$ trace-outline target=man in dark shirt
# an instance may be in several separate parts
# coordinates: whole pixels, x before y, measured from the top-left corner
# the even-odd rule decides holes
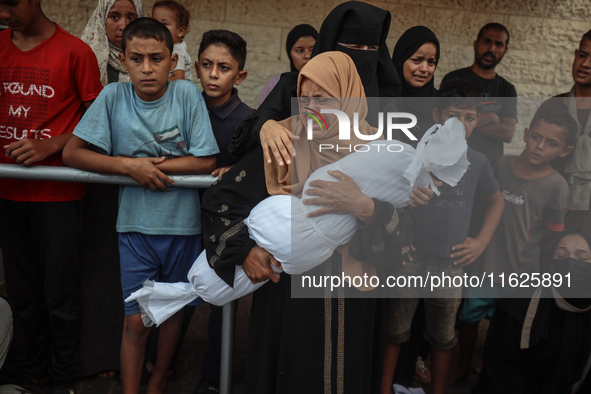
[[[482,107],[478,124],[468,141],[468,145],[478,151],[485,154],[493,166],[498,158],[503,157],[503,142],[511,142],[513,137],[517,120],[516,91],[515,86],[496,73],[495,69],[507,52],[510,36],[506,27],[498,23],[489,23],[480,30],[477,39],[474,43],[475,57],[474,63],[469,67],[450,72],[443,79],[441,87],[448,81],[455,80],[466,80],[480,87],[483,99]]]

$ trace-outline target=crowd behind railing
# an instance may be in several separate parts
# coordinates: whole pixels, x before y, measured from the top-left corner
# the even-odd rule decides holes
[[[165,393],[167,380],[174,376],[188,325],[196,306],[208,300],[211,309],[204,366],[195,393],[217,393],[232,364],[227,357],[222,360],[222,305],[253,291],[244,382],[244,393],[406,393],[415,384],[431,385],[431,393],[438,394],[470,375],[477,375],[473,393],[591,393],[591,135],[591,30],[584,33],[574,53],[571,89],[541,103],[523,134],[524,150],[517,156],[504,155],[503,144],[513,141],[517,120],[517,89],[495,71],[510,47],[510,31],[501,23],[489,22],[475,34],[473,64],[446,74],[437,90],[433,78],[442,51],[436,34],[424,25],[406,30],[391,53],[386,44],[392,16],[387,10],[357,1],[342,2],[329,13],[319,31],[306,23],[294,27],[285,40],[291,71],[271,78],[263,89],[256,111],[241,101],[236,87],[257,70],[246,70],[247,44],[238,33],[220,29],[204,32],[194,64],[184,40],[192,15],[176,1],[157,1],[146,18],[142,0],[100,0],[79,40],[44,15],[41,1],[0,1],[0,70],[0,217],[0,239],[8,298],[0,298],[0,385],[11,384],[15,392],[74,393],[75,378],[91,374],[120,381],[124,394],[139,393],[144,374],[148,393]],[[319,293],[300,292],[300,275],[340,281],[335,290],[322,285]],[[410,113],[411,124],[384,134],[395,140],[382,142],[380,116],[394,112],[385,122]],[[428,293],[412,285],[385,291],[386,278],[412,278],[432,284]],[[479,324],[490,319],[483,359],[473,359]],[[230,331],[224,331],[226,357],[231,351]],[[458,347],[459,365],[451,365],[452,349]],[[232,321],[232,309],[227,308],[224,321]],[[476,287],[469,278],[483,278]]]

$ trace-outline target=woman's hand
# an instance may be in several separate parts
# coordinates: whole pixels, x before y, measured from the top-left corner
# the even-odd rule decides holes
[[[295,151],[292,150],[291,139],[299,139],[299,136],[292,136],[290,131],[282,126],[276,120],[269,120],[263,124],[260,133],[260,138],[263,151],[266,162],[271,163],[271,152],[280,166],[291,163],[291,156],[295,157]]]
[[[328,174],[336,178],[336,182],[316,180],[309,183],[310,189],[306,190],[306,195],[315,197],[301,201],[307,205],[319,205],[323,207],[313,212],[308,213],[307,217],[317,217],[328,213],[347,214],[351,214],[364,222],[369,222],[373,216],[375,206],[373,200],[361,192],[359,188],[352,178],[340,171],[328,171]]]
[[[281,264],[268,252],[264,249],[255,245],[247,256],[242,265],[242,267],[246,275],[253,284],[259,283],[269,279],[275,283],[279,282],[280,275],[273,270],[271,266],[272,265],[279,269],[282,269]]]

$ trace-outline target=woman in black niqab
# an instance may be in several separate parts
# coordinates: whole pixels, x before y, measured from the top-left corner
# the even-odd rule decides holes
[[[284,73],[281,79],[254,115],[244,121],[236,130],[229,147],[231,155],[241,160],[241,164],[230,170],[224,178],[215,184],[205,193],[202,203],[203,216],[211,220],[203,220],[203,234],[218,234],[204,238],[204,247],[208,252],[208,261],[216,260],[216,271],[227,283],[233,283],[235,265],[242,263],[255,243],[249,238],[246,226],[240,227],[242,221],[256,204],[267,196],[263,168],[263,157],[266,147],[261,148],[259,133],[263,124],[270,120],[278,121],[291,117],[291,99],[297,96],[297,80],[299,72]],[[369,4],[356,1],[350,1],[339,5],[329,13],[322,25],[315,45],[312,57],[319,53],[335,50],[343,51],[351,56],[361,77],[367,97],[375,97],[379,94],[383,97],[394,96],[398,81],[386,42],[391,20],[391,16],[389,12]],[[239,227],[231,238],[224,239],[224,248],[219,248],[221,235],[227,230],[225,223],[231,223],[230,228]],[[377,51],[351,49],[338,43],[351,45],[380,46]],[[248,192],[237,193],[229,179],[241,178],[240,187]],[[224,205],[223,220],[219,220],[220,200]],[[290,139],[290,133],[286,130],[285,138]],[[248,173],[247,177],[240,176],[241,173]],[[291,152],[288,146],[286,152]]]
[[[319,53],[336,50],[346,53],[353,59],[364,86],[366,97],[396,97],[396,91],[400,89],[400,81],[392,63],[386,41],[390,26],[391,16],[389,12],[369,4],[357,1],[349,1],[339,5],[332,10],[322,24],[313,52],[312,57]],[[252,117],[246,120],[236,130],[229,148],[231,154],[237,158],[242,158],[260,143],[259,134],[263,125],[270,120],[279,121],[292,116],[291,99],[297,96],[297,79],[300,72],[290,72],[282,75],[278,83]],[[378,51],[352,49],[338,43],[351,45],[378,46]],[[284,144],[278,135],[271,138],[274,144]],[[370,123],[377,122],[377,118],[371,115],[367,117]],[[269,146],[264,143],[262,148],[267,151]],[[289,152],[291,147],[286,147],[285,152]]]
[[[350,1],[335,7],[323,22],[312,56],[323,52],[336,50],[341,51],[349,55],[355,63],[365,89],[366,97],[394,97],[400,82],[391,62],[386,40],[390,28],[391,16],[389,12],[362,2]],[[371,46],[377,46],[378,50],[358,50],[340,44]]]
[[[249,330],[248,361],[245,376],[245,393],[267,394],[314,393],[336,390],[362,394],[376,393],[380,388],[384,338],[384,299],[296,299],[291,297],[291,278],[283,273],[278,283],[267,283],[254,293]],[[262,125],[269,120],[282,120],[291,117],[291,98],[296,97],[298,72],[291,72],[284,75],[254,116],[243,123],[234,135],[232,153],[241,160],[205,193],[202,204],[203,240],[208,259],[218,275],[229,284],[233,284],[235,267],[249,259],[254,246],[243,220],[257,203],[267,196],[263,166],[263,150],[257,138]],[[359,2],[348,2],[338,6],[331,12],[321,27],[313,55],[329,50],[340,50],[352,55],[368,96],[394,95],[396,76],[385,41],[391,18],[388,12],[371,5]],[[360,235],[371,237],[373,242],[359,241],[364,245],[373,245],[377,237],[383,237],[388,264],[394,256],[401,255],[396,231],[386,230],[391,223],[407,224],[409,216],[396,210],[389,204],[376,202],[374,219]],[[378,51],[355,50],[338,44],[339,40],[354,40],[356,32],[366,34],[363,41],[341,42],[350,45],[380,46]],[[319,271],[339,272],[340,255],[336,254],[335,261],[320,266]]]

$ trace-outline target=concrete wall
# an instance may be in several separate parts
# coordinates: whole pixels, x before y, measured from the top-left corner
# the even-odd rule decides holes
[[[481,26],[492,21],[505,24],[511,32],[510,50],[496,70],[516,85],[519,97],[551,96],[568,90],[572,84],[571,69],[574,52],[583,33],[591,29],[591,0],[393,0],[384,2],[368,2],[391,12],[392,22],[387,46],[392,50],[398,38],[408,28],[420,24],[430,27],[441,41],[442,54],[435,78],[436,87],[447,72],[470,65],[473,60],[473,42]],[[291,28],[300,23],[308,23],[319,29],[323,19],[341,1],[329,0],[216,0],[179,0],[192,14],[189,33],[186,38],[191,56],[195,61],[202,32],[212,29],[222,28],[238,32],[248,43],[247,69],[250,73],[240,88],[240,97],[255,108],[260,90],[271,76],[290,70],[285,50],[285,39]],[[45,0],[42,4],[47,15],[73,34],[79,37],[98,0]],[[521,131],[529,121],[528,105],[520,109],[520,122],[514,142],[508,147],[507,152],[520,152]],[[145,0],[146,14],[150,15],[154,0]]]

